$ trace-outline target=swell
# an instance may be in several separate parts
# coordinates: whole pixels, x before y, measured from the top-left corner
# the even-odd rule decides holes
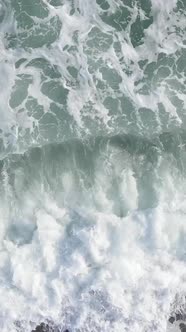
[[[87,141],[73,140],[58,144],[50,144],[40,147],[34,147],[22,154],[11,154],[0,161],[0,179],[1,187],[0,192],[2,201],[6,200],[10,209],[18,204],[21,210],[25,196],[34,197],[36,206],[42,206],[43,195],[48,192],[59,205],[67,205],[72,207],[83,206],[87,208],[87,204],[99,210],[107,210],[108,206],[100,203],[98,193],[101,189],[112,203],[113,213],[121,217],[125,216],[130,211],[136,209],[149,209],[157,206],[162,202],[167,205],[170,198],[176,201],[171,187],[177,185],[176,192],[183,194],[184,190],[183,185],[185,180],[186,162],[185,157],[186,131],[179,131],[174,133],[166,132],[150,140],[132,135],[119,135],[108,137],[102,137],[92,138]],[[135,189],[130,194],[130,186]],[[125,203],[130,195],[129,202]],[[15,205],[9,202],[15,201]]]
[[[9,165],[16,160],[16,161],[23,160],[30,162],[32,160],[36,160],[35,155],[37,155],[39,160],[52,157],[52,161],[53,160],[60,155],[65,157],[67,151],[72,151],[72,153],[79,152],[79,150],[84,151],[85,155],[89,152],[93,154],[101,151],[108,146],[112,146],[126,151],[131,155],[145,155],[151,158],[154,154],[161,153],[168,153],[172,154],[176,157],[181,154],[185,151],[186,137],[186,130],[182,129],[171,132],[164,132],[159,135],[154,135],[151,139],[146,137],[129,134],[112,135],[106,136],[90,137],[84,140],[82,139],[72,139],[66,140],[62,142],[50,143],[39,146],[35,146],[29,147],[27,151],[21,152],[10,152],[1,159],[1,169],[7,160]]]

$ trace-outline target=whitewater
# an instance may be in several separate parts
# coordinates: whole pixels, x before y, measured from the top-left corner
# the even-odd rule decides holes
[[[79,332],[167,332],[184,331],[186,316],[186,98],[186,0],[0,0],[0,332],[60,331]]]

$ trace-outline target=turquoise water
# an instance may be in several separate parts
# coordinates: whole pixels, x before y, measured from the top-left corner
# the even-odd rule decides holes
[[[1,0],[0,6],[0,234],[0,328],[2,332],[30,332],[38,323],[50,321],[64,329],[75,332],[122,331],[157,332],[169,331],[168,316],[184,305],[186,263],[185,226],[186,202],[186,5],[184,0],[151,0]]]

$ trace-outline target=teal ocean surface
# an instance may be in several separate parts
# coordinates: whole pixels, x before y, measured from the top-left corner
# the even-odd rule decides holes
[[[41,323],[45,324],[45,331],[94,332],[156,332],[185,331],[184,322],[179,329],[180,319],[184,321],[186,288],[186,0],[0,0],[0,332],[31,332]],[[181,312],[181,316],[174,323],[175,315]]]

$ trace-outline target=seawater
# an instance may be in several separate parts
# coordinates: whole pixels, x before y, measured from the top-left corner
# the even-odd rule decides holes
[[[168,317],[185,306],[186,278],[186,43],[186,0],[0,0],[0,328],[1,332],[29,332],[42,322],[51,322],[63,330],[68,329],[73,332],[132,332],[169,332]]]

